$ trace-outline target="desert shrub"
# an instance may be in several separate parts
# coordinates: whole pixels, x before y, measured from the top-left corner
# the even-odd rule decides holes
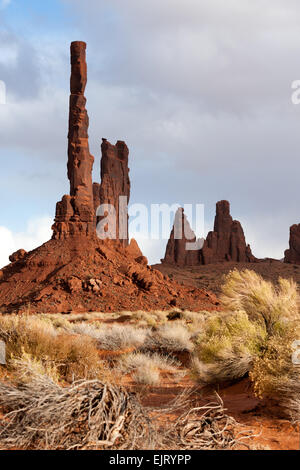
[[[230,353],[223,356],[222,360],[217,362],[207,363],[202,362],[195,356],[192,358],[191,367],[192,376],[199,382],[203,384],[215,384],[235,380],[243,377],[251,370],[253,362],[253,356],[246,352],[238,354]]]
[[[117,368],[124,373],[134,373],[133,378],[136,382],[149,385],[157,385],[160,381],[160,371],[163,370],[168,373],[175,374],[179,372],[176,366],[178,366],[178,362],[173,358],[154,353],[153,354],[147,353],[135,352],[124,356],[120,359]]]
[[[30,355],[34,358],[43,361],[50,361],[57,366],[62,377],[71,381],[73,377],[78,378],[83,378],[101,376],[105,373],[105,369],[100,361],[95,340],[87,336],[81,335],[60,334],[58,330],[49,322],[34,316],[19,316],[12,315],[0,317],[0,339],[4,340],[6,344],[8,361],[8,367],[13,359],[21,357],[24,353]]]
[[[247,357],[253,357],[259,353],[265,342],[267,335],[265,329],[257,322],[251,322],[246,313],[239,312],[235,313],[226,313],[221,312],[208,318],[204,330],[197,336],[196,343],[196,354],[199,360],[206,364],[213,363],[224,362],[230,360],[230,358]]]
[[[289,325],[281,329],[280,334],[276,334],[270,338],[263,354],[255,358],[254,364],[250,374],[250,378],[253,382],[255,394],[260,398],[266,397],[275,399],[286,414],[296,421],[300,421],[300,366],[293,364],[292,359],[293,350],[292,347],[295,338],[300,338],[300,331],[299,324],[295,329],[294,325]]]
[[[155,386],[153,385],[158,385],[160,382],[160,375],[159,371],[155,366],[151,365],[150,367],[145,365],[141,365],[143,366],[138,367],[135,372],[133,376],[134,381],[141,384],[146,385]]]
[[[292,280],[283,279],[279,279],[277,287],[270,282],[265,280],[259,275],[253,271],[247,270],[232,270],[225,278],[225,282],[222,288],[221,303],[226,310],[236,312],[241,311],[247,313],[249,320],[258,321],[264,323],[268,334],[274,334],[283,321],[294,320],[299,317],[298,303],[299,301],[296,283]]]
[[[114,350],[123,349],[129,347],[137,347],[143,344],[147,334],[147,330],[129,325],[101,325],[101,328],[97,328],[93,325],[82,323],[73,325],[73,332],[83,335],[87,335],[97,341],[97,345],[99,349],[110,350]]]
[[[0,405],[5,414],[4,418],[5,424],[0,430],[1,443],[5,448],[66,450],[99,448],[97,449],[115,448],[124,449],[151,448],[154,435],[147,412],[140,404],[133,394],[128,393],[125,389],[96,380],[75,382],[67,387],[61,387],[37,362],[33,363],[28,357],[16,360],[13,364],[18,374],[17,386],[0,382]]]
[[[135,321],[137,323],[152,328],[158,327],[158,326],[167,322],[167,316],[168,312],[156,310],[149,312],[140,311],[136,311],[132,313],[132,317]]]
[[[204,331],[198,335],[195,358],[192,367],[193,373],[203,382],[218,382],[232,378],[242,377],[245,373],[249,372],[257,397],[271,397],[277,399],[282,407],[290,411],[290,415],[294,417],[299,403],[299,388],[297,384],[300,378],[299,368],[291,363],[293,341],[300,338],[299,298],[296,285],[292,280],[280,279],[277,286],[267,281],[263,280],[261,276],[249,270],[240,271],[234,270],[226,276],[221,300],[224,308],[232,313],[220,313],[207,318]]]
[[[144,366],[149,367],[155,367],[158,369],[164,370],[175,371],[178,363],[174,358],[163,356],[159,354],[155,353],[154,354],[137,352],[135,353],[127,354],[120,359],[119,363],[119,367],[125,372],[130,372]]]
[[[175,322],[164,324],[157,328],[157,330],[147,336],[146,345],[148,347],[162,349],[168,351],[193,351],[194,346],[191,340],[192,333],[182,324]]]

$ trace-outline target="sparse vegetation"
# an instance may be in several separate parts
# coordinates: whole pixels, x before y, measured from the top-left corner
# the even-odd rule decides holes
[[[102,325],[100,329],[92,325],[82,323],[73,325],[72,332],[88,336],[96,340],[99,349],[110,350],[117,350],[132,347],[139,347],[144,343],[147,333],[146,329],[139,328],[129,325]]]
[[[149,385],[157,385],[160,381],[160,371],[166,371],[172,374],[179,374],[178,367],[178,363],[175,359],[155,353],[154,354],[137,352],[123,356],[119,361],[118,368],[124,373],[129,373],[133,372],[133,380],[139,383]]]
[[[0,339],[6,342],[8,367],[14,359],[19,358],[25,353],[40,361],[54,364],[58,369],[61,377],[67,380],[71,380],[74,378],[89,378],[102,377],[106,372],[105,368],[99,358],[96,341],[90,337],[85,335],[72,335],[54,327],[52,323],[45,319],[34,316],[24,316],[11,315],[7,316],[0,316]]]
[[[292,280],[279,278],[277,286],[265,280],[259,275],[253,271],[247,270],[239,271],[235,269],[228,274],[225,278],[225,282],[222,288],[221,302],[223,306],[227,311],[236,312],[242,312],[246,313],[250,321],[257,321],[261,323],[265,326],[268,335],[274,334],[283,322],[299,319],[299,301],[296,283]]]
[[[300,339],[299,300],[296,285],[291,281],[281,279],[276,287],[251,271],[232,271],[226,276],[222,297],[223,311],[198,313],[180,310],[110,314],[95,313],[62,317],[58,315],[0,315],[0,339],[5,341],[7,349],[7,375],[1,368],[0,407],[5,414],[0,437],[1,443],[7,448],[65,449],[104,448],[128,449],[135,448],[226,449],[241,445],[240,436],[249,438],[251,434],[239,435],[237,423],[226,414],[222,402],[217,398],[217,403],[193,407],[190,402],[176,408],[177,418],[163,433],[154,423],[153,418],[157,413],[175,413],[173,404],[164,410],[144,407],[132,391],[157,386],[170,375],[174,384],[187,373],[186,356],[191,359],[190,370],[195,381],[203,385],[236,380],[249,375],[256,396],[276,399],[286,414],[294,421],[300,421],[300,368],[291,362],[293,340]],[[124,323],[117,323],[121,315],[126,318]],[[182,415],[178,415],[178,409],[186,409]]]
[[[157,328],[155,332],[147,337],[147,346],[168,351],[193,351],[194,346],[191,340],[192,335],[190,331],[183,325],[176,322],[165,324]]]
[[[153,433],[151,427],[151,422],[146,411],[139,403],[133,394],[129,393],[123,388],[96,380],[74,382],[69,387],[63,387],[44,371],[42,373],[27,357],[25,361],[21,359],[14,362],[18,376],[18,386],[0,383],[0,404],[5,413],[5,424],[2,428],[0,434],[1,444],[8,448],[33,449],[67,449],[117,448],[121,449],[151,448]]]
[[[299,367],[292,364],[292,343],[300,337],[299,299],[296,285],[293,280],[279,279],[277,287],[268,281],[263,280],[257,273],[248,270],[240,271],[234,270],[227,275],[222,290],[223,294],[221,298],[223,306],[229,313],[219,313],[207,318],[203,332],[198,335],[195,356],[192,362],[192,370],[197,379],[205,383],[217,383],[242,377],[248,373],[253,383],[255,393],[259,397],[270,397],[276,399],[284,410],[295,420],[299,420],[300,413],[299,402],[300,391],[299,387],[300,375]]]
[[[194,374],[201,382],[208,383],[216,383],[243,377],[251,369],[254,359],[259,353],[264,346],[267,335],[265,329],[257,322],[251,322],[246,313],[240,312],[226,314],[222,312],[211,316],[207,320],[203,332],[199,334],[196,339],[196,346],[194,358],[192,362],[192,370]]]

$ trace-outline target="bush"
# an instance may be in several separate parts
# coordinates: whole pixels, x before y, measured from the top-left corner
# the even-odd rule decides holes
[[[254,385],[255,394],[260,398],[266,397],[276,399],[283,411],[295,421],[300,421],[300,367],[292,363],[292,345],[296,337],[300,338],[299,324],[297,329],[292,326],[286,326],[280,333],[275,335],[269,339],[266,349],[263,354],[255,359],[253,367],[250,373],[250,378]]]
[[[146,385],[154,386],[159,384],[160,382],[160,375],[159,371],[156,367],[152,366],[147,366],[143,365],[138,368],[137,369],[133,376],[134,381],[141,384]]]
[[[240,378],[244,376],[251,369],[254,358],[258,355],[264,346],[267,335],[265,329],[257,322],[251,322],[246,313],[239,312],[230,314],[218,313],[208,318],[203,332],[198,335],[196,341],[195,357],[192,362],[192,370],[195,376],[202,382],[211,383]]]
[[[172,322],[172,323],[162,325],[157,328],[157,330],[147,337],[146,346],[154,348],[163,349],[169,351],[193,351],[194,346],[191,340],[192,333],[183,325],[179,323]]]
[[[265,280],[259,275],[253,271],[247,270],[239,271],[233,269],[225,278],[225,282],[222,288],[221,302],[224,308],[229,311],[236,312],[242,311],[248,315],[250,321],[258,321],[264,324],[269,335],[275,333],[281,322],[292,320],[299,319],[297,284],[293,280],[279,279],[278,286],[274,286],[271,282]]]
[[[192,369],[197,378],[204,382],[218,382],[242,377],[251,371],[250,376],[254,383],[255,392],[259,396],[275,395],[279,389],[280,383],[289,377],[293,369],[291,361],[291,343],[297,338],[296,327],[299,323],[299,312],[298,308],[299,300],[296,284],[291,280],[279,279],[277,287],[252,271],[246,270],[241,271],[233,270],[225,278],[225,283],[222,288],[221,302],[227,313],[222,312],[207,317],[203,331],[197,336],[197,344]]]
[[[24,316],[10,315],[10,316],[0,316],[0,337],[6,344],[8,363],[8,367],[13,359],[22,357],[24,353],[29,355],[38,360],[52,363],[57,366],[61,377],[67,380],[71,380],[74,378],[82,378],[103,377],[106,373],[103,363],[99,360],[99,356],[95,340],[87,336],[79,335],[62,334],[47,320],[32,316]]]
[[[96,340],[99,349],[110,350],[116,350],[131,347],[136,347],[141,346],[144,342],[147,334],[147,330],[129,325],[111,325],[113,326],[104,325],[100,328],[96,328],[95,326],[83,323],[73,325],[73,332],[83,335],[87,335]]]

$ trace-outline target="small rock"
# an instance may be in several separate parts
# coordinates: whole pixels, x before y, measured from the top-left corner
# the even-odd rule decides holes
[[[82,281],[78,278],[74,276],[70,278],[69,278],[67,282],[67,284],[68,288],[71,293],[81,291],[82,289]]]
[[[16,262],[22,260],[27,254],[27,252],[23,249],[21,249],[15,252],[11,255],[9,256],[9,260],[12,262]]]

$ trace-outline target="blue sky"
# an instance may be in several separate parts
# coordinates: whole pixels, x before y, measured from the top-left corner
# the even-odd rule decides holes
[[[232,216],[242,222],[247,239],[257,256],[281,257],[288,246],[289,225],[300,222],[299,206],[300,138],[299,130],[300,107],[291,103],[291,82],[300,78],[299,54],[300,34],[300,4],[295,0],[242,0],[166,0],[162,3],[158,0],[87,0],[14,0],[4,2],[0,0],[0,79],[5,81],[7,88],[7,105],[0,105],[0,263],[4,264],[10,250],[21,248],[29,249],[49,238],[56,203],[68,190],[66,163],[69,80],[69,43],[74,40],[86,40],[88,67],[87,106],[90,119],[90,148],[95,157],[94,180],[99,182],[100,145],[102,136],[114,143],[118,139],[125,140],[129,146],[132,187],[131,203],[205,203],[206,232],[212,228],[216,201],[223,199],[230,200]],[[141,243],[152,263],[163,256],[166,241]]]

